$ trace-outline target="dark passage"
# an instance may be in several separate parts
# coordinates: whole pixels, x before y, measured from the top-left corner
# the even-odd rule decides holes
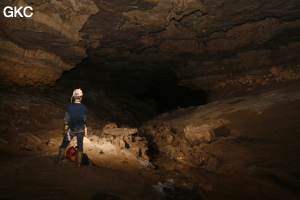
[[[186,108],[192,106],[197,106],[207,104],[208,99],[208,95],[205,91],[199,90],[193,90],[188,87],[178,85],[178,80],[174,73],[170,73],[163,79],[157,80],[156,82],[152,83],[145,93],[136,96],[140,100],[147,100],[152,99],[156,102],[158,111],[163,112],[173,109],[180,108]]]
[[[187,108],[191,106],[205,105],[208,101],[208,95],[205,91],[199,90],[194,90],[186,86],[179,85],[179,80],[176,74],[173,70],[166,69],[162,70],[142,70],[137,66],[124,66],[121,68],[117,66],[103,67],[96,66],[86,60],[74,69],[64,73],[62,78],[55,84],[60,88],[68,88],[71,92],[74,86],[82,88],[85,92],[84,102],[93,107],[93,110],[97,110],[97,113],[112,121],[116,121],[120,123],[132,124],[132,121],[138,121],[137,124],[141,124],[158,114],[170,110],[180,108]],[[88,94],[91,92],[97,95]]]

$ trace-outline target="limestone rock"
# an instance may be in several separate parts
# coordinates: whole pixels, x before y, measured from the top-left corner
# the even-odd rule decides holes
[[[103,129],[114,129],[118,127],[116,123],[108,123],[104,125]]]
[[[299,2],[294,2],[283,4],[278,0],[260,1],[256,0],[250,3],[241,1],[204,1],[188,0],[171,1],[163,0],[161,1],[132,2],[121,4],[111,1],[105,5],[97,4],[102,10],[89,20],[82,30],[90,39],[99,37],[101,32],[101,42],[98,47],[89,51],[91,57],[100,56],[94,59],[94,64],[102,63],[110,69],[112,74],[119,73],[125,74],[118,81],[124,85],[123,78],[128,76],[128,81],[134,78],[132,71],[144,71],[152,75],[157,73],[156,66],[175,71],[181,85],[185,85],[199,89],[215,90],[229,85],[240,86],[245,85],[260,84],[264,85],[269,83],[283,80],[278,77],[263,81],[259,74],[252,75],[241,80],[231,80],[238,77],[228,77],[232,74],[238,76],[240,72],[251,75],[254,70],[267,69],[273,66],[283,70],[287,68],[299,69],[299,36],[298,31],[300,22],[298,14],[300,10]],[[292,74],[292,78],[284,75],[286,81],[300,78]],[[96,27],[98,23],[105,24],[106,28]],[[151,81],[143,80],[144,85],[151,84]],[[110,19],[115,23],[108,23],[105,19]],[[127,65],[131,70],[126,70]],[[134,85],[139,88],[139,83]]]
[[[29,18],[24,17],[8,18],[2,16],[0,23],[2,31],[0,37],[0,50],[1,66],[0,76],[2,77],[0,83],[5,85],[36,86],[54,85],[55,81],[60,78],[63,71],[69,70],[86,57],[85,46],[78,44],[81,39],[80,30],[90,15],[95,14],[98,10],[93,1],[89,0],[64,1],[49,1],[45,2],[17,0],[18,1],[2,1],[0,4],[1,11],[6,6],[31,6],[33,10],[33,15]]]
[[[137,128],[113,128],[111,129],[110,127],[109,129],[105,129],[104,128],[103,133],[116,136],[125,135],[123,134],[129,135],[134,134],[138,132]]]
[[[54,146],[58,145],[59,144],[57,140],[53,138],[49,139],[49,141],[47,143],[47,145],[51,147]]]
[[[29,133],[19,133],[15,138],[15,142],[17,145],[21,150],[32,151],[38,149],[36,150],[41,150],[42,148],[42,141],[37,137]]]
[[[112,74],[124,74],[119,77],[114,77],[114,82],[122,86],[125,82],[131,86],[130,80],[134,80],[142,74],[148,74],[149,80],[141,77],[143,84],[135,83],[136,91],[144,89],[139,87],[150,85],[152,80],[152,75],[163,69],[175,72],[180,84],[199,89],[214,90],[228,86],[240,87],[244,85],[260,84],[264,85],[274,82],[299,79],[299,73],[294,69],[291,75],[286,68],[299,69],[299,53],[300,2],[293,0],[283,3],[279,0],[253,1],[251,3],[244,1],[155,0],[151,1],[126,1],[60,0],[47,1],[29,0],[17,0],[15,1],[1,1],[0,6],[1,11],[6,6],[32,6],[35,14],[30,18],[1,18],[0,53],[1,64],[0,83],[4,85],[37,86],[54,85],[64,71],[70,70],[88,56],[90,60],[78,75],[87,74],[85,79],[89,81],[91,76],[107,78],[109,83]],[[260,75],[252,72],[263,69],[268,71],[271,66],[286,72],[263,81]],[[243,78],[232,76],[230,74],[237,75],[241,72],[245,73]],[[140,73],[133,74],[133,70]],[[126,81],[122,79],[128,77]]]
[[[202,143],[209,143],[214,141],[215,139],[215,133],[213,129],[206,124],[198,127],[192,126],[194,125],[189,125],[184,128],[185,138],[193,145],[199,145]]]
[[[149,160],[149,158],[147,154],[148,148],[148,143],[146,139],[142,137],[134,136],[133,136],[129,134],[124,134],[124,132],[121,133],[123,134],[114,134],[116,135],[109,134],[105,134],[100,137],[96,135],[95,135],[84,137],[84,147],[86,151],[95,151],[107,154],[111,154],[113,155],[121,153],[128,159],[142,159]],[[74,146],[76,146],[76,140],[73,139],[70,144]],[[114,133],[116,132],[111,132]]]
[[[151,121],[140,128],[140,134],[148,139],[150,148],[154,151],[156,151],[172,160],[174,160],[185,165],[195,167],[200,167],[210,171],[216,171],[220,166],[220,162],[219,157],[204,151],[204,148],[211,145],[216,140],[215,131],[219,128],[230,123],[230,121],[222,118],[209,119],[199,122],[199,124],[194,125],[189,122],[184,120],[180,121],[172,121],[172,116],[164,115],[157,118],[157,121]],[[165,120],[169,122],[166,123],[158,123]],[[179,115],[175,111],[173,115]]]

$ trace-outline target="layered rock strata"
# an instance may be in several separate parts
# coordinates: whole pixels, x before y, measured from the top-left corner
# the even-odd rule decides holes
[[[181,85],[189,86],[196,89],[215,90],[230,85],[238,86],[243,85],[259,84],[298,79],[299,75],[299,35],[300,19],[298,14],[300,10],[300,2],[292,0],[283,3],[277,0],[244,2],[245,1],[194,1],[178,0],[170,1],[162,0],[160,1],[126,2],[120,3],[113,1],[97,2],[100,12],[90,18],[81,31],[87,35],[86,42],[100,45],[96,48],[88,51],[90,58],[89,65],[102,66],[110,70],[111,74],[124,74],[119,77],[115,77],[121,85],[126,85],[130,87],[133,79],[139,81],[139,75],[143,74],[142,70],[149,73],[149,79],[142,79],[144,86],[162,77],[153,75],[167,69],[175,71]],[[274,75],[267,72],[274,68],[283,73]],[[262,75],[256,72],[260,71],[267,76],[273,76],[267,80],[262,80]],[[240,74],[248,81],[240,81]],[[291,77],[285,76],[288,72],[292,72]],[[96,26],[100,23],[104,26]]]
[[[89,17],[99,11],[92,0],[52,1],[36,0],[19,0],[17,1],[4,1],[0,3],[0,8],[4,11],[5,6],[9,6],[17,8],[29,6],[32,8],[33,17],[7,17],[1,16],[0,27],[1,27],[0,42],[0,56],[1,58],[0,69],[1,85],[12,85],[25,86],[54,85],[56,80],[59,79],[63,71],[69,70],[86,57],[86,47],[78,43],[81,39],[80,30]]]
[[[90,80],[89,75],[101,79],[104,71],[115,78],[115,83],[122,86],[147,87],[162,76],[152,77],[164,70],[176,72],[180,84],[197,89],[212,90],[230,85],[248,84],[264,82],[259,80],[261,75],[257,74],[256,70],[267,71],[276,67],[280,72],[289,73],[291,68],[291,77],[279,74],[267,82],[282,80],[293,80],[299,78],[299,59],[300,1],[292,0],[283,2],[279,0],[260,1],[256,0],[250,2],[232,0],[222,1],[175,0],[111,1],[74,0],[70,1],[19,0],[11,2],[1,2],[1,9],[8,5],[12,6],[31,5],[34,11],[32,18],[1,18],[1,73],[2,83],[24,86],[31,85],[53,85],[63,71],[71,69],[88,55],[88,61],[84,66],[88,74],[79,78]],[[249,73],[252,78],[248,81],[240,81],[237,77],[241,72],[246,80]],[[140,74],[150,74],[140,80]]]

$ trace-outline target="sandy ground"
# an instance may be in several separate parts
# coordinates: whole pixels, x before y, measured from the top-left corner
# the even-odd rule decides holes
[[[217,156],[222,161],[216,172],[210,172],[200,168],[188,166],[176,161],[169,161],[166,157],[161,157],[156,170],[140,165],[136,161],[112,155],[89,151],[87,153],[95,165],[84,166],[78,169],[73,163],[65,159],[62,165],[54,164],[53,160],[56,156],[58,145],[49,147],[45,144],[42,150],[29,151],[13,150],[9,147],[0,151],[0,199],[105,199],[120,199],[124,200],[135,199],[159,199],[151,189],[153,185],[171,178],[176,184],[193,190],[198,196],[197,198],[189,196],[174,198],[178,199],[193,199],[216,200],[220,199],[237,200],[254,200],[258,199],[271,200],[279,200],[286,199],[293,200],[300,199],[300,122],[300,82],[294,82],[277,86],[270,86],[246,91],[229,98],[211,103],[204,106],[186,109],[181,109],[164,114],[154,119],[151,123],[163,123],[172,125],[177,129],[190,123],[195,124],[221,118],[230,121],[226,126],[230,133],[226,136],[225,130],[221,130],[216,141],[203,146],[204,150]],[[51,137],[55,139],[60,143],[62,137],[55,128],[47,132],[34,132],[44,143]],[[57,125],[61,122],[53,122]]]
[[[150,191],[151,185],[155,182],[149,178],[149,170],[140,170],[126,171],[120,166],[120,170],[115,170],[109,169],[99,166],[90,165],[77,168],[73,162],[65,160],[60,165],[52,163],[56,155],[47,153],[43,153],[32,155],[32,153],[14,154],[5,152],[1,152],[0,183],[0,199],[154,199],[153,193]]]

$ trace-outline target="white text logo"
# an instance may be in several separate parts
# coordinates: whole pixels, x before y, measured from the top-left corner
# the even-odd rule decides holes
[[[18,17],[16,16],[23,17],[31,17],[33,15],[32,11],[33,9],[31,8],[33,7],[27,6],[23,8],[23,6],[19,7],[19,8],[15,6],[14,7],[8,6],[6,6],[3,11],[4,16],[8,18],[13,17]],[[29,10],[27,9],[32,10],[30,11],[26,12],[26,10]],[[28,13],[30,14],[27,14]]]

